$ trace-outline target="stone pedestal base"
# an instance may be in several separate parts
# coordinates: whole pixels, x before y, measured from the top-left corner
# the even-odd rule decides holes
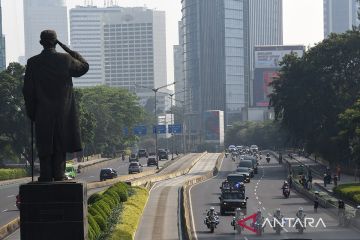
[[[86,183],[66,182],[35,182],[26,184],[20,185],[20,222],[21,240],[83,240],[87,239],[87,198]]]

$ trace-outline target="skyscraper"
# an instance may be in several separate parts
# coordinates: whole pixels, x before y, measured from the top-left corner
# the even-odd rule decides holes
[[[0,71],[4,70],[6,67],[6,55],[5,42],[5,38],[2,31],[2,14],[1,1],[0,3]]]
[[[174,45],[173,47],[174,61],[174,79],[176,83],[175,86],[175,90],[176,94],[175,96],[176,100],[178,100],[176,103],[177,106],[181,106],[183,105],[186,93],[185,92],[185,88],[184,67],[184,59],[183,42],[182,23],[180,20],[178,23],[179,41],[179,45]]]
[[[282,0],[250,0],[249,3],[250,13],[249,17],[250,25],[250,38],[249,42],[250,54],[250,75],[251,73],[249,89],[250,94],[254,93],[253,92],[254,68],[254,46],[266,46],[283,45],[283,27]],[[253,98],[249,96],[250,98],[250,106]]]
[[[58,36],[58,39],[64,43],[64,44],[68,44],[68,32],[67,9],[64,0],[23,0],[24,12],[24,20],[25,42],[25,58],[27,59],[31,57],[40,53],[43,47],[39,44],[41,30],[52,29],[56,31]]]
[[[142,7],[126,8],[115,6],[100,8],[93,6],[77,7],[70,10],[71,46],[78,51],[88,60],[91,67],[87,75],[80,78],[74,79],[74,85],[80,87],[86,87],[105,84],[112,87],[121,87],[136,92],[140,99],[143,106],[148,98],[154,95],[152,91],[136,86],[139,85],[149,88],[159,87],[167,84],[165,17],[165,12],[152,10]],[[160,107],[165,105],[164,101],[160,101]],[[165,99],[167,97],[159,95],[159,98]]]
[[[353,26],[358,26],[359,24],[358,17],[358,13],[357,15],[359,4],[358,6],[357,0],[324,0],[323,5],[324,3],[324,37],[327,37],[331,32],[338,33],[342,33],[352,29]]]
[[[200,119],[204,111],[211,110],[218,110],[225,111],[225,117],[226,121],[233,118],[240,120],[241,111],[243,107],[247,106],[247,87],[249,75],[249,13],[248,0],[182,0],[183,25],[184,41],[183,47],[184,49],[184,71],[186,82],[186,86],[190,93],[189,99],[191,104],[189,111],[198,114]]]

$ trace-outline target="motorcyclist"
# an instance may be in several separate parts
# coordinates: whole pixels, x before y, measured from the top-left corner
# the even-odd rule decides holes
[[[210,207],[210,209],[207,213],[207,218],[206,216],[205,224],[208,225],[209,218],[213,217],[215,219],[216,223],[216,226],[219,222],[219,218],[217,212],[216,212],[214,207]]]
[[[303,219],[305,218],[306,214],[304,212],[302,207],[301,206],[296,214],[296,217],[302,220]]]
[[[263,217],[260,209],[258,209],[256,215],[256,219],[254,225],[255,229],[257,230],[257,234],[261,235],[263,231],[263,227],[262,224],[263,226],[264,217]]]
[[[282,189],[284,195],[285,189],[288,189],[290,192],[290,187],[288,182],[286,181],[284,181],[283,185],[281,189]]]
[[[282,225],[278,226],[279,224],[278,222],[282,223],[283,215],[282,216],[280,208],[278,208],[273,215],[274,219],[273,229],[277,231],[277,233],[281,233],[280,232],[282,228]],[[275,219],[279,220],[276,223]],[[279,227],[280,227],[280,229],[276,229]]]

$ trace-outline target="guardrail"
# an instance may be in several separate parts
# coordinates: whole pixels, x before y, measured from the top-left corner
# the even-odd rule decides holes
[[[191,209],[189,198],[189,191],[190,187],[198,183],[206,180],[216,175],[217,175],[218,171],[219,171],[222,160],[224,157],[224,153],[222,153],[217,159],[215,166],[213,170],[208,172],[204,175],[197,177],[195,177],[185,182],[182,187],[180,193],[180,198],[181,202],[180,207],[181,219],[182,223],[180,226],[183,228],[181,229],[185,239],[191,240],[195,239],[194,235],[195,229],[193,228],[194,224],[192,221],[191,212],[190,214],[189,209]]]
[[[339,216],[338,207],[335,203],[339,200],[338,199],[332,196],[331,196],[326,192],[319,192],[318,198],[319,204],[319,205],[328,210],[328,211],[333,217],[338,218]],[[357,210],[353,207],[347,204],[345,204],[345,215],[353,226],[360,229],[360,219],[355,217],[356,216],[356,212]],[[314,201],[316,196],[313,190],[309,190],[305,189],[296,179],[293,182],[292,187],[299,193],[303,195],[312,201]],[[291,169],[291,164],[284,156],[283,158],[283,162],[285,162]],[[266,151],[268,152],[276,158],[278,159],[278,154],[272,151]],[[298,163],[302,163],[296,159],[292,158],[292,159],[296,160]]]

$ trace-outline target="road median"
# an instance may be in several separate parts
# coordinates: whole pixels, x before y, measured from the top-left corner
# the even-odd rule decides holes
[[[216,175],[219,172],[222,161],[224,157],[224,153],[217,158],[217,160],[215,166],[212,171],[210,171],[201,176],[195,177],[185,182],[182,187],[180,193],[180,200],[179,207],[180,205],[181,223],[182,221],[181,226],[182,227],[181,231],[183,234],[184,239],[193,240],[195,239],[194,234],[195,233],[194,224],[192,221],[191,213],[190,211],[191,207],[189,193],[191,185],[192,186],[199,183],[211,178]]]

